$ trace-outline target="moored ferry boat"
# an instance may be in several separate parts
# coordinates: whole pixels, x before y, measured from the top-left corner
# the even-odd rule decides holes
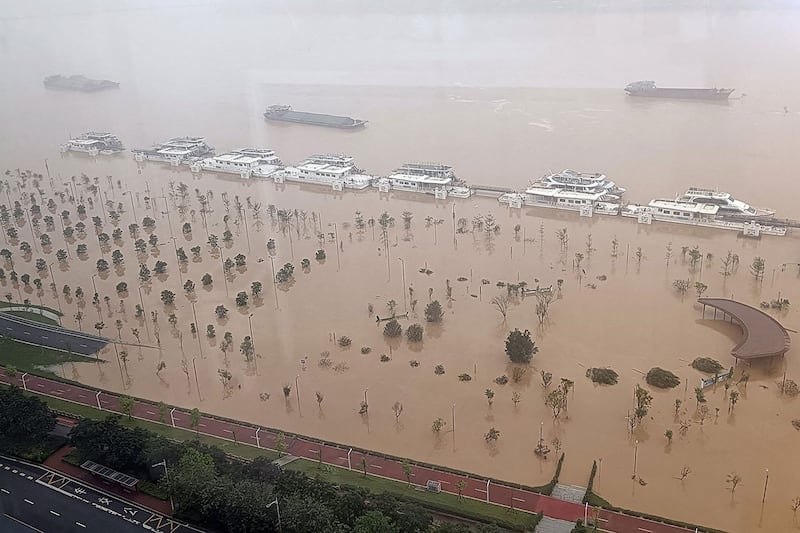
[[[580,211],[581,216],[591,216],[595,213],[611,215],[618,215],[620,207],[619,202],[625,189],[619,187],[612,181],[608,180],[606,176],[598,173],[588,174],[567,169],[561,172],[547,175],[535,181],[522,193],[508,193],[500,196],[499,201],[513,207],[520,208],[524,205],[528,206]]]
[[[550,174],[534,182],[533,186],[552,188],[570,192],[585,193],[591,194],[600,193],[604,193],[604,200],[619,200],[626,190],[626,189],[618,187],[615,182],[608,179],[604,174],[598,173],[582,173],[570,169],[566,169],[561,172]]]
[[[191,163],[204,156],[213,154],[214,149],[206,142],[204,137],[177,137],[157,144],[147,149],[132,149],[135,161],[153,161],[169,163],[176,166],[182,164]]]
[[[275,181],[287,181],[328,186],[335,190],[341,191],[345,188],[361,190],[369,187],[375,177],[366,174],[361,169],[357,167],[352,156],[337,154],[315,154],[307,158],[297,166],[289,166],[271,175]],[[261,175],[258,170],[255,175]]]
[[[206,171],[237,174],[244,178],[250,178],[257,170],[262,173],[278,171],[284,165],[271,149],[243,148],[237,150],[192,162],[190,168],[192,172]]]
[[[102,155],[111,155],[123,152],[125,149],[122,143],[117,136],[107,132],[87,132],[76,138],[69,139],[68,142],[60,146],[61,153],[72,152],[86,153],[93,156]]]
[[[456,178],[453,168],[449,165],[438,163],[407,163],[392,172],[389,176],[377,180],[375,184],[381,192],[387,192],[391,190],[432,194],[438,199],[443,199],[450,195],[462,198],[468,198],[473,192]]]
[[[698,203],[692,201],[682,200],[653,199],[645,206],[633,204],[626,205],[622,211],[622,216],[636,218],[638,223],[651,224],[652,220],[698,226],[738,231],[747,236],[758,237],[762,234],[783,236],[787,233],[787,227],[759,223],[758,219],[743,219],[735,221],[727,219],[720,215],[719,205]]]
[[[755,218],[770,217],[775,214],[775,210],[760,208],[756,208],[742,201],[736,199],[729,193],[706,188],[690,187],[678,199],[682,201],[712,205],[716,205],[719,207],[718,214],[728,218]]]

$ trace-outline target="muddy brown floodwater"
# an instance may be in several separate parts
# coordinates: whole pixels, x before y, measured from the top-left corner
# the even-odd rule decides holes
[[[131,328],[139,328],[144,347],[127,346],[129,382],[121,376],[111,347],[99,354],[109,363],[66,365],[64,375],[92,385],[357,446],[532,485],[543,484],[552,477],[555,460],[541,461],[532,453],[541,427],[548,442],[558,437],[567,456],[560,481],[585,486],[593,459],[601,464],[594,488],[615,505],[734,531],[784,531],[792,525],[791,499],[797,491],[798,433],[789,422],[798,416],[798,401],[779,395],[776,383],[783,375],[800,380],[800,370],[793,347],[783,359],[744,367],[751,375],[732,414],[728,414],[724,387],[707,389],[710,418],[698,421],[693,391],[702,376],[688,365],[695,356],[712,356],[727,367],[735,364],[729,352],[741,337],[738,328],[720,321],[702,320],[693,289],[681,298],[671,284],[676,278],[707,283],[707,296],[730,296],[753,305],[779,296],[800,302],[800,282],[796,262],[796,237],[744,239],[734,233],[661,224],[645,227],[628,220],[531,209],[510,210],[489,199],[435,201],[428,197],[367,191],[335,194],[294,186],[190,174],[150,163],[140,169],[130,160],[97,161],[69,156],[58,164],[99,177],[100,195],[123,205],[121,242],[112,242],[104,258],[117,248],[124,252],[125,265],[95,278],[99,294],[111,296],[111,314],[101,300],[105,336],[116,337],[115,320],[122,320],[121,341],[134,344]],[[97,321],[89,279],[101,254],[90,217],[103,215],[95,196],[95,209],[86,213],[87,237],[67,245],[73,257],[54,271],[58,286],[82,287],[87,294],[84,307],[75,299],[56,301],[44,273],[43,304],[64,307],[66,327],[78,327],[73,315],[81,309],[85,331]],[[402,327],[418,322],[426,326],[423,342],[414,346],[405,339],[387,342],[367,307],[386,317],[391,298],[404,313],[403,265],[406,284],[419,302]],[[513,299],[506,322],[489,301],[507,291],[497,281],[556,287],[559,278],[564,285],[543,326],[538,326],[534,297]],[[210,250],[195,192],[213,191],[207,232],[223,236],[223,192],[231,202],[229,226],[235,237],[221,248],[225,258],[245,253],[248,262],[223,284],[220,254]],[[496,385],[495,377],[512,374],[503,341],[513,327],[532,331],[539,349],[521,382]],[[134,219],[129,195],[115,186],[118,175],[135,198],[136,220],[152,215],[161,246],[138,259],[127,227]],[[575,381],[566,415],[556,422],[544,403],[541,370]],[[167,274],[146,282],[142,297],[147,314],[157,310],[161,348],[155,347],[154,325],[134,318],[140,259],[152,268],[158,258],[168,262]],[[644,385],[655,397],[649,414],[631,437],[626,420],[636,384]],[[55,251],[66,246],[57,220],[51,249],[24,257],[13,241],[16,272],[33,275],[36,257],[55,262]],[[647,387],[641,374],[655,365],[672,370],[687,383],[667,392]],[[501,229],[496,235],[479,231],[454,235],[453,211],[457,219],[492,214]],[[388,231],[389,255],[380,242],[380,228],[357,231],[353,220],[358,209],[366,220],[387,211],[396,221]],[[294,281],[274,289],[266,240],[276,240],[275,269],[290,261],[295,266]],[[621,374],[616,386],[594,386],[584,375],[591,366],[609,366]],[[302,210],[284,235],[270,219],[267,205]],[[446,307],[441,326],[426,325],[423,313],[429,292]],[[237,224],[234,196],[261,204],[262,227],[247,208],[244,222]],[[238,348],[252,321],[258,367],[247,363]],[[262,296],[239,309],[233,299],[257,280],[265,284]],[[170,193],[170,182],[188,184],[188,206],[182,217]],[[696,246],[712,257],[692,271],[680,248]],[[726,279],[720,273],[720,258],[730,250],[741,258],[737,272]],[[190,259],[178,274],[169,226]],[[146,211],[145,189],[163,185],[166,198],[157,198],[157,208]],[[758,283],[748,269],[755,256],[766,258],[766,278]],[[796,308],[772,314],[789,328],[797,328]],[[114,286],[122,280],[130,286],[121,313]],[[725,477],[734,471],[744,479],[734,494],[726,489]],[[174,307],[164,307],[159,298],[165,288],[177,293]],[[79,221],[75,205],[58,203],[55,214],[69,209],[72,226]],[[27,220],[18,220],[19,241],[32,241]],[[502,434],[491,449],[482,436],[493,426]],[[217,320],[213,309],[222,303],[231,311],[227,320]],[[226,358],[219,346],[228,330],[234,338]],[[771,469],[767,501],[761,505],[765,468]],[[568,230],[568,249],[562,253],[556,229]],[[439,438],[430,429],[437,416],[447,422]],[[230,393],[224,392],[219,370],[231,372]],[[186,296],[180,280],[197,283],[196,295]],[[638,440],[637,475],[646,485],[630,480]],[[200,338],[190,333],[194,300]],[[369,405],[368,418],[357,413],[366,391]],[[333,336],[352,338],[351,347],[339,348]],[[204,289],[199,281],[205,272],[213,276],[213,285]],[[692,421],[686,436],[679,433],[678,420]],[[88,245],[86,258],[75,257],[77,243]],[[45,177],[41,183],[45,200],[54,196]],[[410,229],[404,230],[403,211],[414,213]],[[396,401],[404,405],[398,423],[391,408]],[[107,211],[103,231],[111,234],[114,225]],[[216,339],[205,337],[206,324],[216,327]],[[330,367],[320,366],[321,352],[329,352]],[[692,471],[683,482],[676,479],[685,465]],[[488,405],[484,390],[495,390],[493,406]],[[585,255],[579,269],[572,266],[577,252]],[[24,295],[36,302],[36,290],[22,288]],[[326,261],[314,260],[318,248],[326,250]],[[327,234],[322,244],[314,232],[315,225]],[[4,279],[3,290],[15,294],[14,284]],[[193,225],[190,235],[180,232],[185,220]],[[192,246],[201,246],[200,259],[192,260]],[[674,399],[684,401],[679,415],[674,414]],[[167,322],[170,311],[178,317],[175,329]],[[191,362],[197,363],[200,400]],[[79,195],[91,196],[78,177]],[[303,258],[311,259],[308,273],[299,266]],[[663,435],[668,428],[675,433],[671,445]],[[620,243],[617,258],[611,252],[614,238]],[[284,383],[293,387],[287,400],[282,393]],[[671,261],[664,259],[669,242],[673,249]],[[426,225],[426,217],[443,220],[440,224]],[[460,382],[460,373],[470,373],[472,381]],[[512,401],[513,391],[522,395],[517,407]],[[453,299],[445,297],[449,279]],[[55,179],[56,192],[67,188]],[[21,192],[12,186],[12,202]],[[114,173],[111,188],[104,176]],[[446,374],[433,373],[440,363]]]

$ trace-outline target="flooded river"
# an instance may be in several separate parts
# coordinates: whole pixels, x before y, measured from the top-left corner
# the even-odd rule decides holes
[[[44,172],[46,158],[56,192],[81,173],[99,177],[100,194],[123,204],[122,240],[109,246],[124,252],[125,265],[95,278],[99,295],[110,297],[111,313],[100,303],[103,334],[115,338],[118,318],[123,342],[135,343],[131,328],[139,328],[143,349],[128,345],[127,384],[111,348],[101,354],[108,364],[65,366],[63,373],[82,382],[313,436],[532,485],[543,484],[552,476],[555,460],[541,461],[532,453],[541,429],[549,445],[557,437],[566,455],[561,481],[585,486],[593,459],[601,465],[595,489],[613,504],[738,532],[791,530],[791,499],[797,495],[799,401],[779,395],[776,381],[800,378],[795,347],[783,359],[736,369],[751,374],[731,415],[723,386],[706,390],[710,416],[700,424],[693,393],[702,375],[688,366],[694,357],[707,356],[733,367],[730,351],[742,338],[737,326],[702,318],[693,288],[682,298],[672,286],[677,278],[707,284],[706,296],[727,296],[753,305],[781,297],[800,302],[797,235],[748,240],[727,232],[663,224],[639,226],[632,220],[530,209],[510,211],[491,199],[448,200],[368,191],[334,194],[313,189],[189,173],[154,164],[137,165],[129,155],[113,158],[60,157],[57,145],[87,129],[111,130],[130,148],[181,135],[205,135],[219,152],[246,145],[272,148],[287,163],[317,152],[347,152],[369,173],[384,174],[408,160],[443,160],[468,182],[523,188],[531,178],[564,168],[606,173],[636,202],[671,196],[691,185],[718,187],[789,218],[799,218],[796,139],[800,138],[800,84],[793,67],[798,12],[786,5],[760,10],[547,10],[488,16],[480,9],[360,13],[362,33],[347,32],[355,3],[338,15],[299,8],[291,13],[249,6],[251,15],[212,3],[191,9],[178,3],[161,13],[151,9],[91,12],[61,6],[48,15],[30,8],[3,20],[1,66],[15,74],[0,86],[0,153],[4,167]],[[88,301],[55,299],[44,273],[43,304],[63,307],[69,327],[80,310],[85,331],[98,320],[89,279],[101,254],[90,217],[103,216],[96,201],[85,221],[88,236],[68,244],[72,257],[54,271],[58,286],[83,287]],[[723,104],[630,101],[619,88],[642,76],[675,85],[734,86],[745,97]],[[225,229],[222,194],[261,204],[262,228],[246,210],[247,226],[228,221],[234,241],[221,247],[225,259],[244,253],[248,262],[224,283],[220,255],[209,248],[195,191],[214,191],[207,231],[221,237]],[[354,133],[265,123],[259,114],[270,103],[290,103],[297,109],[346,114],[371,121],[366,129]],[[634,387],[654,365],[671,370],[684,381],[672,391],[654,390],[652,410],[632,436],[626,428]],[[564,284],[543,325],[537,324],[535,297],[513,299],[505,321],[490,299],[508,292],[496,283],[526,281],[529,287],[557,285]],[[40,78],[59,70],[121,80],[121,90],[92,95],[46,92]],[[494,378],[513,375],[503,343],[512,328],[530,329],[540,350],[520,382],[497,385]],[[423,343],[387,341],[368,308],[384,318],[390,300],[425,328]],[[556,422],[544,401],[540,370],[575,381],[566,415]],[[127,226],[135,219],[126,190],[133,194],[137,223],[147,214],[155,218],[160,247],[138,259]],[[159,350],[152,323],[135,319],[140,259],[152,269],[158,259],[168,262],[167,273],[144,284],[142,299],[147,313],[158,311]],[[12,241],[16,271],[34,276],[36,258],[53,261],[64,240],[57,220],[51,249],[24,256]],[[379,228],[355,229],[355,211],[375,220],[385,211],[396,219],[384,247]],[[274,288],[267,239],[276,239],[275,269],[290,261],[295,267],[294,282]],[[621,375],[615,386],[594,386],[584,375],[592,366],[609,366]],[[425,325],[423,313],[430,292],[446,310],[441,326]],[[182,218],[170,197],[170,182],[188,184],[189,207]],[[269,205],[299,211],[284,234],[269,217]],[[239,350],[251,318],[257,365],[247,363]],[[233,299],[259,280],[264,293],[239,309]],[[680,252],[684,245],[712,255],[693,270]],[[471,231],[473,217],[493,215],[500,232]],[[741,257],[737,272],[725,278],[719,261],[729,250]],[[181,273],[176,268],[170,233],[191,258]],[[789,328],[798,329],[797,308],[771,313]],[[749,265],[757,255],[767,260],[764,281],[755,281]],[[215,46],[215,24],[225,24],[230,49]],[[162,56],[199,31],[210,37]],[[501,432],[495,447],[487,448],[483,436],[492,426]],[[27,220],[15,221],[21,241],[32,242]],[[177,293],[174,309],[160,303],[162,289]],[[160,197],[157,208],[146,213],[145,190]],[[734,472],[743,479],[733,495],[725,481]],[[215,318],[214,308],[222,304],[231,311],[225,321]],[[187,296],[181,287],[188,278],[197,284],[196,294]],[[555,232],[564,227],[570,239],[563,251]],[[76,207],[58,202],[57,214],[66,209],[77,224]],[[219,347],[227,330],[234,340],[225,354]],[[453,233],[459,217],[468,220],[467,233]],[[447,422],[438,437],[430,428],[435,418]],[[37,290],[20,287],[23,296],[37,302]],[[127,281],[129,293],[118,298],[115,285]],[[333,336],[353,339],[350,348],[340,348]],[[766,502],[761,506],[766,468],[770,473]],[[78,242],[89,246],[84,259],[74,254]],[[15,285],[6,279],[0,290],[16,295]],[[41,184],[46,199],[54,195],[46,177]],[[369,417],[357,413],[367,393]],[[211,287],[200,287],[205,272],[214,278]],[[217,329],[214,340],[204,336],[208,323]],[[232,375],[225,393],[220,369]],[[404,407],[398,420],[391,408],[397,401]],[[404,211],[414,214],[408,229],[403,226]],[[488,387],[496,393],[491,407],[484,393]],[[691,422],[687,434],[679,434],[680,421]],[[196,312],[199,338],[189,330]],[[190,235],[179,230],[185,220],[193,225]],[[326,250],[325,262],[314,260],[318,249]],[[300,30],[308,38],[286,40]],[[188,249],[202,248],[196,261]]]

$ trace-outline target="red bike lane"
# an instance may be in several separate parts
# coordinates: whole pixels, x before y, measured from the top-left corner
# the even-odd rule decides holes
[[[527,512],[542,512],[547,517],[574,522],[585,515],[585,506],[502,484],[495,484],[479,477],[472,477],[412,464],[412,483],[423,486],[430,480],[439,481],[443,492],[458,494],[457,483],[464,481],[463,496]],[[136,418],[172,426],[227,440],[273,450],[278,434],[249,425],[201,415],[197,428],[192,427],[190,411],[171,407],[163,422],[157,406],[152,403],[135,400],[131,414]],[[362,469],[362,459],[366,459],[368,474],[407,483],[402,461],[367,454],[335,445],[316,442],[298,437],[286,436],[287,452],[295,456],[318,461],[321,453],[323,463],[359,471]],[[0,382],[10,383],[34,392],[88,406],[122,414],[118,395],[93,390],[29,374],[18,374],[13,377],[7,376],[4,368],[0,367]],[[695,530],[601,509],[599,516],[603,530],[616,533],[690,533]]]

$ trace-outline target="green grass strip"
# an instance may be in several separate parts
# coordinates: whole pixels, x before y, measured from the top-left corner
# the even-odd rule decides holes
[[[532,530],[538,521],[537,515],[496,505],[465,497],[460,500],[457,495],[445,492],[435,493],[415,489],[405,483],[371,475],[365,477],[363,472],[325,464],[321,465],[317,462],[305,459],[298,459],[286,465],[284,469],[300,471],[311,477],[316,477],[335,484],[360,487],[374,493],[387,492],[415,502],[422,506],[432,510],[459,516],[477,521],[495,523],[501,526],[518,531]]]

